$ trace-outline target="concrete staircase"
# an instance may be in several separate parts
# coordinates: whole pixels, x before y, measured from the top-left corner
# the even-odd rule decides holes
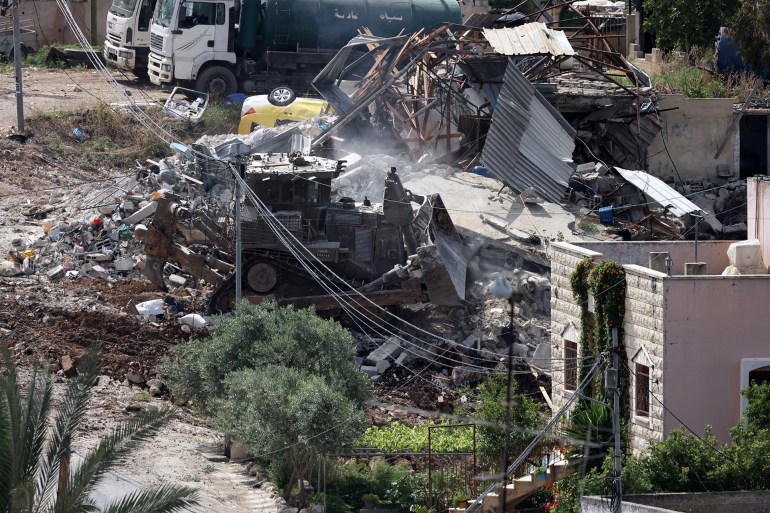
[[[567,461],[563,459],[548,466],[545,471],[539,474],[533,473],[529,475],[518,478],[514,480],[506,486],[506,504],[505,511],[513,511],[514,507],[528,497],[538,490],[554,483],[569,476],[573,470],[567,466]],[[502,493],[500,485],[496,490],[488,494],[483,500],[481,509],[482,513],[499,512]],[[458,508],[451,508],[448,513],[463,513],[466,509]]]

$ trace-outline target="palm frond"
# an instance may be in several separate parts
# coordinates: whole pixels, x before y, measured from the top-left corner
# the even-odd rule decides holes
[[[39,458],[44,446],[52,391],[50,380],[46,371],[40,375],[34,370],[29,383],[25,401],[22,396],[16,367],[8,349],[4,347],[2,353],[5,366],[5,372],[0,385],[3,397],[2,420],[4,435],[2,439],[3,451],[2,478],[3,484],[0,488],[0,503],[4,504],[10,509],[21,511],[31,510],[34,500],[34,489],[33,484]]]
[[[198,504],[197,492],[194,488],[165,485],[151,489],[136,491],[113,503],[106,508],[102,513],[173,513]]]
[[[13,480],[13,466],[11,444],[11,433],[12,429],[11,425],[10,414],[5,394],[1,394],[0,401],[0,511],[4,512],[10,510],[11,502],[11,492]],[[6,376],[0,376],[0,389],[5,391],[6,385]]]
[[[117,464],[141,443],[156,435],[160,429],[170,421],[175,415],[175,410],[171,408],[164,408],[154,412],[148,412],[124,423],[112,430],[110,434],[101,440],[98,446],[87,454],[75,472],[71,473],[66,489],[60,492],[56,498],[55,513],[68,513],[76,508],[87,499],[88,495],[105,473]]]
[[[45,456],[38,459],[37,500],[36,513],[41,511],[52,504],[56,493],[62,458],[71,452],[71,442],[85,414],[91,390],[96,382],[97,375],[99,351],[98,347],[92,347],[79,361],[77,378],[70,383],[58,411]]]

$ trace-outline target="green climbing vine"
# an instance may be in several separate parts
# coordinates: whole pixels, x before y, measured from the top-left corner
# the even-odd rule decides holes
[[[626,280],[624,267],[620,264],[610,261],[600,261],[592,270],[590,276],[590,286],[594,301],[594,348],[595,354],[609,351],[612,346],[612,330],[617,327],[618,337],[618,349],[621,360],[625,360],[623,321],[625,314]],[[599,375],[595,388],[601,400],[608,401],[612,398],[604,389],[603,377]],[[625,361],[621,361],[620,385],[622,390],[627,390],[626,384],[627,378],[627,366]]]
[[[610,351],[612,344],[612,329],[618,328],[618,349],[621,360],[625,360],[626,356],[623,343],[623,321],[625,314],[626,280],[625,271],[622,265],[611,261],[601,261],[597,263],[586,257],[577,266],[570,277],[570,282],[574,297],[579,302],[581,323],[580,332],[580,360],[578,368],[578,383],[583,383],[588,370],[594,363],[598,354]],[[602,435],[597,435],[597,430],[605,429],[604,434],[611,425],[611,416],[608,409],[602,407],[600,403],[611,404],[613,396],[605,390],[603,373],[599,373],[586,387],[583,393],[587,396],[596,399],[599,403],[583,400],[578,401],[572,415],[572,426],[568,429],[577,437],[591,436],[591,431],[603,442],[610,442],[612,437],[602,440]],[[624,394],[621,403],[621,416],[626,426],[630,417],[629,405],[628,374],[626,362],[621,361],[621,370],[619,374],[619,385]],[[593,314],[589,310],[589,294],[594,303]]]
[[[590,287],[589,280],[593,266],[593,260],[585,257],[577,266],[570,277],[570,283],[574,298],[578,301],[580,308],[580,349],[578,369],[578,384],[583,381],[587,372],[590,367],[588,356],[592,356],[594,323],[594,318],[589,309],[589,297]],[[589,396],[592,396],[590,388],[584,392]]]

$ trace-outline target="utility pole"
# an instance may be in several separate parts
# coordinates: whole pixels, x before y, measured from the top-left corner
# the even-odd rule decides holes
[[[90,41],[91,45],[98,45],[97,16],[97,9],[98,5],[97,0],[90,0],[90,24],[91,22]]]
[[[508,348],[507,359],[507,383],[505,412],[504,435],[504,441],[502,459],[502,474],[501,513],[505,513],[507,506],[507,477],[508,459],[510,436],[510,418],[512,375],[513,345],[516,340],[514,325],[514,296],[512,291],[508,299],[510,308],[510,329],[509,334],[511,338]]]
[[[691,213],[690,215],[692,216],[695,222],[694,225],[694,252],[695,250],[694,260],[696,263],[699,262],[698,257],[699,224],[702,218],[700,215]]]
[[[242,249],[241,226],[241,188],[240,181],[244,175],[245,164],[241,155],[239,155],[237,160],[238,164],[238,175],[235,186],[235,212],[236,234],[236,287],[235,291],[236,297],[236,315],[238,315],[238,306],[242,298],[242,282],[243,278],[242,271]]]
[[[620,376],[619,359],[618,327],[612,328],[613,367],[615,375],[614,381],[613,400],[613,425],[614,447],[614,477],[613,484],[614,506],[613,513],[621,513],[622,509],[622,486],[621,463],[621,441],[620,418],[620,391],[619,380]]]
[[[24,132],[23,96],[22,80],[21,63],[22,59],[21,48],[21,39],[19,23],[18,0],[13,0],[12,10],[13,24],[14,50],[15,74],[15,86],[17,110],[17,129],[20,134]]]

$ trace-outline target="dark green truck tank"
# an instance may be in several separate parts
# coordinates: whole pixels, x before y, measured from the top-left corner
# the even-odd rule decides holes
[[[382,0],[244,0],[241,7],[240,26],[238,41],[240,48],[263,50],[295,50],[299,48],[337,49],[343,46],[364,27],[368,27],[374,35],[384,37],[394,36],[401,32],[410,33],[423,28],[429,29],[444,23],[461,23],[460,9],[457,0],[408,0],[404,1]]]

